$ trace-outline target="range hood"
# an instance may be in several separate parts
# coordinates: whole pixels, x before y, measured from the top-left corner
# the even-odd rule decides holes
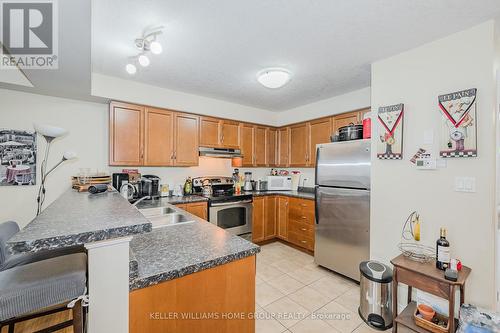
[[[240,150],[238,149],[216,148],[204,147],[200,147],[199,150],[199,155],[201,156],[205,156],[219,158],[226,158],[241,157],[242,155]]]

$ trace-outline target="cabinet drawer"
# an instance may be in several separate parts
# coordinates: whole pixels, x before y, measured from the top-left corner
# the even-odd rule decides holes
[[[314,211],[305,211],[290,207],[289,212],[289,219],[300,221],[304,223],[310,224],[314,224],[315,222],[314,215]]]
[[[288,234],[288,241],[296,245],[307,249],[313,251],[314,249],[314,240],[312,237],[308,237],[304,235],[295,232],[289,231]]]
[[[304,223],[304,222],[291,219],[290,221],[289,219],[289,231],[291,231],[312,238],[314,237],[314,225],[309,223]]]
[[[290,206],[297,207],[297,208],[304,209],[310,211],[314,211],[314,200],[310,200],[297,198],[290,198]]]

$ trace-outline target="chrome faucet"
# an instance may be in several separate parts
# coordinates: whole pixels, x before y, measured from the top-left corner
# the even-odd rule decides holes
[[[149,196],[146,196],[142,197],[135,202],[134,201],[133,206],[138,206],[136,205],[144,200],[151,199],[151,197]]]

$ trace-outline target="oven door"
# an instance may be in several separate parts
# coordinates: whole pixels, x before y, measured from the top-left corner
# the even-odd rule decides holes
[[[231,233],[237,235],[248,233],[252,231],[252,204],[251,200],[238,202],[211,203],[209,211],[209,221]]]

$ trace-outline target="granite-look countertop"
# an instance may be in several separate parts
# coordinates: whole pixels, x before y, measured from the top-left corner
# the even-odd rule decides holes
[[[250,256],[254,255],[260,251],[260,247],[237,236],[233,235],[218,227],[181,209],[175,208],[194,221],[191,222],[155,228],[151,232],[134,236],[130,244],[131,251],[136,262],[137,272],[131,272],[130,291],[143,288],[217,266]]]
[[[12,253],[35,252],[42,250],[61,248],[114,238],[152,231],[152,224],[134,207],[116,191],[112,191],[94,195],[87,193],[80,193],[70,188],[50,205],[45,210],[18,233],[8,240],[7,247]]]

